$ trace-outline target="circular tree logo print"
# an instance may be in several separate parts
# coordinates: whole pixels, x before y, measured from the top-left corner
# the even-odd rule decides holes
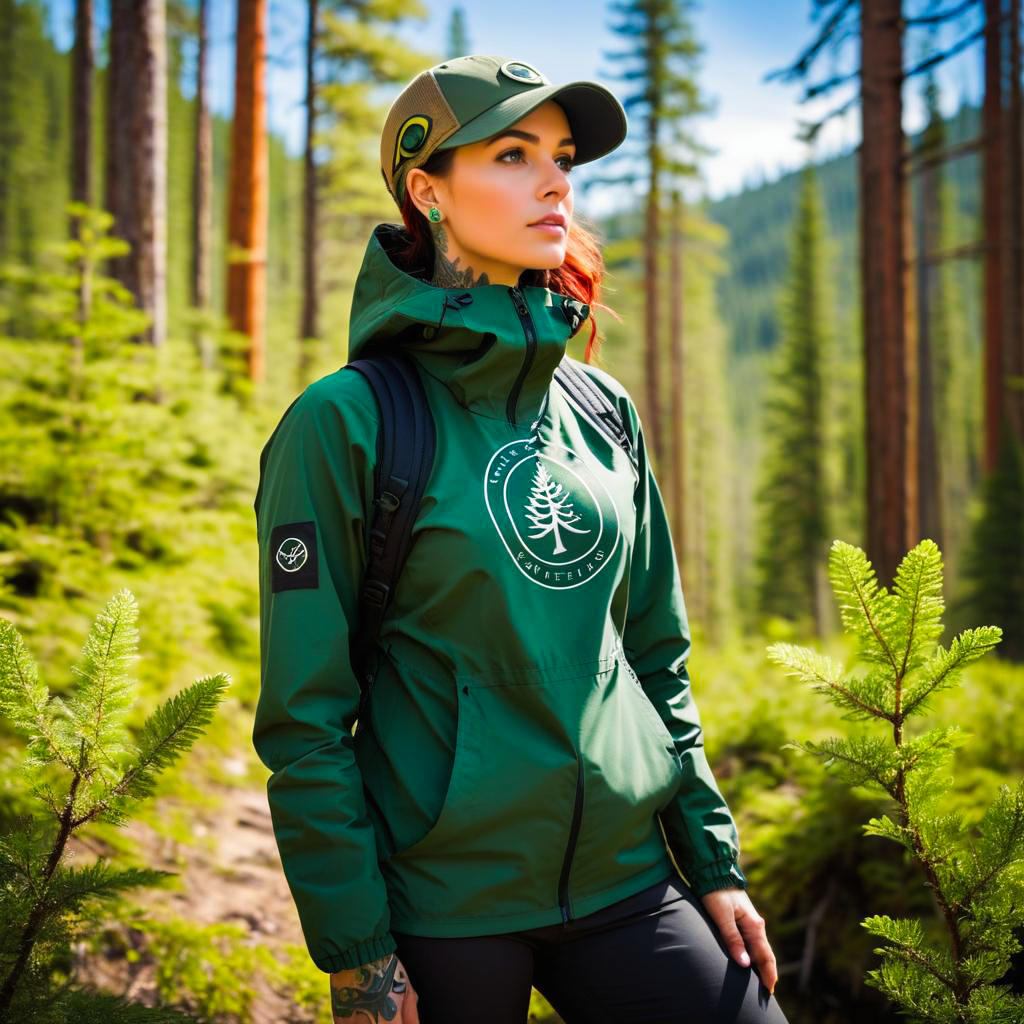
[[[531,438],[507,443],[492,456],[484,477],[485,503],[504,546],[521,572],[531,580],[550,589],[573,588],[590,580],[609,560],[619,541],[619,525],[614,503],[596,474],[568,448],[550,445],[539,451]]]
[[[303,541],[297,538],[291,537],[285,539],[279,546],[275,556],[278,565],[286,572],[296,572],[306,563],[308,555],[307,547]]]

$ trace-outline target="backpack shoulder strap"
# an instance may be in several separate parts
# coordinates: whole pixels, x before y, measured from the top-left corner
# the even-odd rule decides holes
[[[436,445],[436,429],[420,376],[410,357],[398,350],[386,355],[372,355],[349,362],[345,367],[361,372],[370,384],[380,409],[376,463],[374,473],[374,513],[368,536],[367,565],[360,594],[358,621],[352,635],[352,660],[361,684],[360,728],[376,669],[374,656],[377,639],[396,583],[412,544],[412,530],[434,458]]]
[[[586,416],[628,455],[635,470],[639,464],[634,446],[619,410],[592,378],[568,357],[564,357],[554,371],[554,376],[572,402]]]

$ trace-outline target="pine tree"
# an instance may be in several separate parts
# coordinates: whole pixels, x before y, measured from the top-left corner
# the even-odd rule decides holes
[[[782,339],[776,357],[773,392],[765,406],[765,451],[757,500],[762,509],[757,557],[759,605],[761,612],[789,618],[811,619],[820,636],[826,632],[824,580],[819,580],[820,564],[827,552],[832,506],[835,496],[835,470],[827,461],[834,450],[830,386],[834,359],[828,322],[833,305],[828,288],[821,190],[812,163],[804,167],[801,193],[794,225],[788,286],[781,305]]]
[[[660,286],[662,199],[663,184],[678,188],[684,180],[698,177],[697,159],[712,152],[689,130],[694,118],[712,109],[699,90],[697,71],[704,48],[698,41],[693,22],[694,0],[614,0],[608,7],[618,20],[608,27],[624,42],[625,50],[603,54],[618,63],[609,77],[627,82],[631,92],[622,101],[626,113],[640,119],[643,157],[640,167],[647,181],[642,242],[644,257],[644,398],[642,411],[655,470],[663,472],[667,462],[662,415],[662,380],[665,375],[662,360],[663,301]],[[588,183],[634,183],[639,172],[628,170],[623,173],[591,176]],[[635,147],[625,146],[610,158],[610,163],[636,156]]]
[[[0,618],[0,712],[27,742],[20,773],[27,784],[26,807],[0,836],[0,1020],[47,1021],[90,1019],[88,993],[53,986],[51,979],[55,959],[65,956],[82,920],[97,917],[99,905],[129,889],[161,883],[172,872],[143,868],[117,868],[103,859],[82,868],[64,867],[61,862],[71,834],[91,822],[127,823],[133,805],[154,793],[157,776],[191,747],[209,721],[230,680],[223,672],[199,680],[162,703],[143,724],[137,743],[132,742],[125,722],[137,698],[137,682],[129,676],[131,663],[138,657],[137,604],[130,590],[120,590],[95,619],[73,671],[80,683],[67,697],[52,695],[38,676],[37,666],[13,623]],[[188,1020],[165,1012],[141,1017],[139,1008],[100,996],[106,1020]]]
[[[465,9],[460,5],[456,5],[452,9],[449,17],[447,54],[450,58],[466,55],[472,52],[468,38]]]
[[[1020,870],[1024,863],[1024,780],[1013,790],[1004,784],[979,821],[974,835],[959,814],[942,813],[940,801],[949,781],[936,775],[965,737],[957,724],[911,733],[908,720],[922,715],[934,693],[950,688],[965,667],[991,650],[1002,635],[997,625],[965,630],[954,638],[948,650],[935,643],[943,631],[942,560],[937,544],[924,538],[901,559],[891,592],[880,586],[863,550],[836,539],[829,550],[829,575],[846,632],[854,638],[867,674],[855,676],[830,658],[810,649],[779,642],[768,647],[768,658],[820,692],[853,719],[889,723],[890,738],[868,734],[786,745],[819,758],[852,786],[879,788],[893,801],[895,814],[869,819],[864,834],[889,838],[902,845],[921,871],[935,901],[938,921],[896,920],[879,913],[860,922],[869,933],[883,939],[881,968],[868,971],[866,982],[886,994],[914,1021],[938,1024],[1011,1024],[1024,1019],[1024,999],[999,982],[1021,946],[1012,933],[1024,924],[1024,890]]]

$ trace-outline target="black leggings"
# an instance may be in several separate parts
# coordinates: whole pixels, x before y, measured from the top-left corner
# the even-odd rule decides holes
[[[489,936],[458,938],[421,937],[393,931],[398,955],[417,994],[420,1024],[526,1024],[532,986],[542,994],[567,1024],[788,1024],[786,1017],[753,968],[740,966],[727,952],[716,926],[699,899],[678,875],[608,907],[569,923]]]

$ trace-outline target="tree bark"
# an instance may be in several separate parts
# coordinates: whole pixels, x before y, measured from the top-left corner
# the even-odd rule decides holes
[[[1018,443],[1024,444],[1024,236],[1024,152],[1021,68],[1021,0],[1008,0],[1007,32],[1009,53],[1007,82],[1008,94],[1006,107],[1007,165],[1007,217],[1004,231],[1008,252],[1008,275],[1006,317],[1007,374],[1017,382],[1008,394],[1008,421]]]
[[[113,233],[135,247],[135,218],[131,168],[132,85],[135,79],[136,48],[135,43],[136,26],[135,5],[131,0],[110,0],[109,55],[107,83],[105,170],[105,206],[114,218]],[[137,291],[134,262],[130,254],[110,259],[109,273],[135,295]]]
[[[192,266],[191,297],[193,306],[199,310],[208,310],[210,302],[210,258],[209,249],[212,230],[212,126],[207,95],[208,16],[209,12],[209,0],[199,0],[195,138],[193,177]],[[201,364],[207,370],[213,365],[212,345],[206,332],[200,331],[197,338]]]
[[[1005,326],[1003,311],[1005,307],[1005,247],[1003,243],[1003,225],[1006,214],[1004,151],[1002,66],[1003,62],[1002,0],[985,0],[984,61],[985,90],[982,107],[983,160],[982,175],[982,216],[985,248],[983,269],[984,291],[984,402],[985,428],[983,465],[986,475],[993,471],[997,462],[1004,410]]]
[[[166,335],[166,153],[167,146],[165,9],[163,0],[111,0],[111,14],[107,160],[107,206],[115,216],[115,232],[131,244],[131,253],[113,262],[112,273],[133,293],[140,308],[152,319],[141,339],[156,346],[162,344]]]
[[[303,293],[300,329],[300,339],[319,337],[319,299],[317,273],[317,224],[318,192],[317,169],[314,156],[314,140],[316,117],[316,102],[315,61],[318,13],[318,0],[309,0],[306,64],[306,131],[304,163],[303,227]]]
[[[72,93],[71,97],[72,119],[71,199],[75,201],[91,205],[92,199],[91,174],[92,150],[93,77],[95,64],[92,38],[93,18],[93,0],[76,0],[75,15],[75,40],[73,45],[72,72]],[[77,221],[72,218],[72,235],[77,238]]]
[[[934,400],[936,382],[932,338],[931,300],[939,283],[939,265],[922,258],[917,264],[918,308],[920,312],[918,327],[918,440],[919,519],[921,535],[933,539],[942,551],[946,550],[943,528],[943,497]],[[930,164],[921,171],[920,186],[920,210],[917,224],[918,236],[918,251],[923,257],[938,250],[940,243],[940,165]]]
[[[235,98],[232,140],[228,237],[227,313],[233,328],[249,337],[248,364],[250,379],[260,381],[264,378],[265,280],[267,214],[267,181],[265,119],[266,0],[244,0],[238,4],[236,40]]]
[[[685,449],[686,433],[684,421],[684,356],[683,311],[684,295],[682,257],[683,231],[683,201],[679,190],[674,190],[672,196],[670,267],[670,335],[669,370],[670,412],[669,455],[671,470],[669,478],[670,492],[670,519],[675,540],[677,561],[682,566],[684,554],[685,528],[684,506],[685,484]]]
[[[917,541],[916,364],[912,326],[909,320],[907,201],[902,120],[902,29],[900,0],[863,0],[861,19],[862,43],[862,139],[859,158],[861,278],[865,364],[865,405],[867,460],[867,550],[882,586],[890,583],[902,557]]]
[[[645,265],[645,343],[646,431],[656,470],[661,470],[664,449],[661,430],[659,382],[659,303],[660,293],[658,275],[660,240],[659,209],[659,187],[660,157],[658,145],[658,120],[653,101],[647,122],[648,138],[649,182],[645,219],[644,255]]]

